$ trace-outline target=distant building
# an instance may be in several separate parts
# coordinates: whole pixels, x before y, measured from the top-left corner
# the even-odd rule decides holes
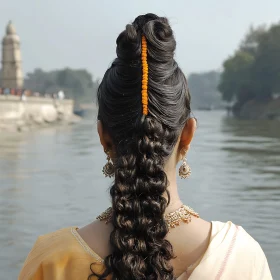
[[[19,89],[23,88],[23,84],[24,80],[22,70],[22,66],[20,46],[20,39],[16,32],[15,27],[10,20],[6,28],[6,34],[2,41],[2,74],[0,87],[4,88]]]

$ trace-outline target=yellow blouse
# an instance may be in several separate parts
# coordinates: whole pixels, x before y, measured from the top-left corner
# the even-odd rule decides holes
[[[72,227],[66,228],[39,237],[31,251],[28,255],[18,279],[21,280],[77,280],[82,279],[86,280],[91,273],[90,266],[93,262],[92,268],[95,273],[101,273],[104,269],[103,261],[101,257],[96,254],[84,241],[77,232],[77,227]],[[95,277],[91,277],[92,280],[96,279]]]
[[[210,242],[209,246],[201,260],[178,278],[178,280],[215,280],[273,280],[270,271],[265,255],[260,246],[243,228],[230,222],[225,223],[217,222],[212,222],[212,228]],[[18,279],[21,280],[86,280],[92,273],[90,269],[90,264],[93,271],[99,274],[104,270],[104,266],[102,258],[95,253],[85,242],[77,232],[77,227],[67,228],[39,237],[33,248],[27,258]],[[92,277],[91,280],[96,280],[96,277]],[[106,278],[111,280],[111,277]]]

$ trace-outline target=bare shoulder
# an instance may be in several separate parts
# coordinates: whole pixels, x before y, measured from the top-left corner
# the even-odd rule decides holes
[[[97,220],[77,230],[78,233],[81,237],[94,252],[104,259],[107,255],[109,255],[111,251],[110,242],[110,233],[112,232],[113,228],[111,224],[109,223],[107,224],[103,222]]]

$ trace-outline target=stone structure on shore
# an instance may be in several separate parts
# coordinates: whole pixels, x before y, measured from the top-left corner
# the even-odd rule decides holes
[[[2,80],[1,84],[2,88],[8,88],[21,89],[23,86],[23,82],[24,80],[22,70],[22,66],[20,46],[20,39],[16,32],[15,27],[10,20],[6,28],[6,34],[2,41],[2,75],[1,80]]]
[[[27,97],[26,100],[22,100],[19,96],[5,95],[0,95],[0,131],[8,131],[12,132],[21,131],[28,131],[44,127],[59,125],[63,125],[72,124],[77,122],[81,119],[73,113],[73,100],[66,99],[62,100],[40,97]]]

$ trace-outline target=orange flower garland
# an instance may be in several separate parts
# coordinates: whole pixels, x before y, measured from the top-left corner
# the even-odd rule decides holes
[[[145,37],[143,34],[142,39],[142,101],[143,111],[143,115],[147,115],[148,113],[148,72],[147,53],[147,42]]]

